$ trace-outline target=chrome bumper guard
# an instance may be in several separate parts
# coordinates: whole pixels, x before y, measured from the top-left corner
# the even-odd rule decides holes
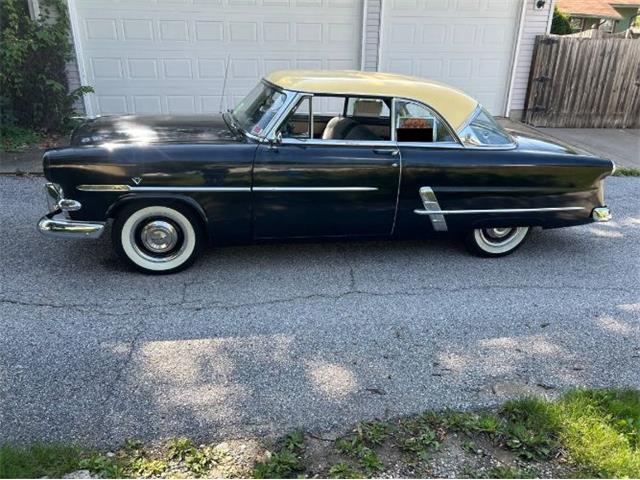
[[[595,208],[592,212],[592,219],[596,222],[607,222],[611,220],[612,216],[611,212],[609,208],[605,206],[606,207],[599,207]]]
[[[105,226],[105,222],[96,222],[76,221],[67,217],[66,212],[79,210],[81,206],[80,202],[73,200],[64,198],[63,193],[59,186],[52,183],[48,183],[44,185],[50,212],[39,220],[38,225],[38,230],[44,235],[49,236],[71,238],[89,238],[93,239],[98,238],[102,235]]]

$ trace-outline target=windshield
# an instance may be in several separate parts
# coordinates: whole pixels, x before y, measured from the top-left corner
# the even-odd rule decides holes
[[[480,108],[477,112],[472,120],[459,134],[464,144],[471,146],[506,146],[514,144],[514,140],[504,129],[484,108]]]
[[[285,103],[286,95],[273,87],[261,82],[236,106],[231,113],[238,126],[244,131],[259,136],[265,136],[264,130],[272,119]]]

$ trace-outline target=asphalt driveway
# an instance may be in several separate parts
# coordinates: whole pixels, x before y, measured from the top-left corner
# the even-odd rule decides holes
[[[201,439],[282,433],[287,428],[304,427],[319,431],[364,419],[449,407],[466,408],[494,404],[527,391],[552,395],[572,386],[640,386],[640,180],[633,178],[609,178],[607,198],[616,218],[612,223],[536,233],[520,251],[505,259],[485,260],[469,256],[458,244],[445,238],[424,241],[255,246],[212,250],[191,269],[175,276],[155,277],[130,272],[114,257],[108,239],[65,241],[43,238],[35,230],[35,223],[44,210],[40,179],[0,177],[0,441],[78,441],[111,446],[130,436],[154,439],[186,434]]]

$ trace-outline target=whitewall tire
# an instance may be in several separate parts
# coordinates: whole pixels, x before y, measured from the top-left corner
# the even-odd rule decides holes
[[[184,269],[191,265],[200,253],[203,241],[203,230],[201,222],[190,209],[175,205],[133,205],[125,208],[116,216],[112,231],[112,239],[115,249],[120,256],[132,266],[146,273],[173,273]]]
[[[485,257],[498,257],[507,255],[513,252],[523,244],[530,231],[530,227],[505,227],[503,228],[495,228],[475,229],[467,233],[465,237],[465,243],[468,249],[474,254]]]

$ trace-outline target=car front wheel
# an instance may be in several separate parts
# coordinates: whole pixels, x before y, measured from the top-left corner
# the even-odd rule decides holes
[[[133,205],[123,209],[115,218],[112,231],[112,239],[116,252],[129,264],[145,273],[162,274],[178,272],[190,266],[198,256],[202,247],[204,234],[201,222],[189,209],[176,205]]]
[[[513,252],[520,247],[527,237],[531,227],[505,227],[503,228],[495,228],[475,229],[469,232],[465,236],[465,244],[471,253],[484,257],[498,257],[507,255]]]

